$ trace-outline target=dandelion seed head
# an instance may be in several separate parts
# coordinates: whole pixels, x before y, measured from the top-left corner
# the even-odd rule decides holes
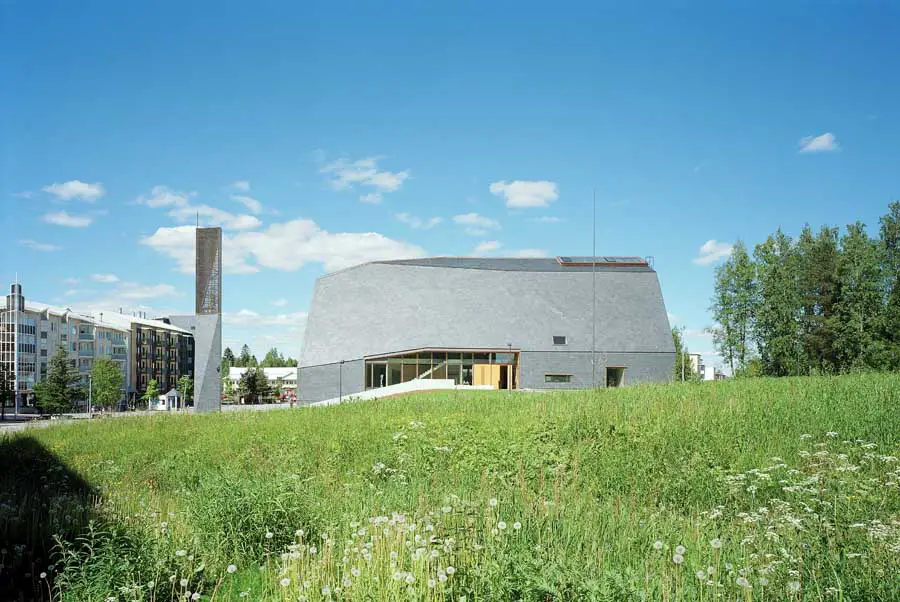
[[[721,539],[718,538],[714,538],[709,542],[711,547],[714,549],[719,549],[722,547],[722,543]]]
[[[411,574],[407,574],[405,578],[405,582],[410,585],[414,583],[415,581],[415,577]]]
[[[654,549],[658,551],[662,550],[664,543],[658,540],[654,542],[653,547]]]
[[[188,579],[184,578],[183,578],[179,581],[179,585],[182,587],[187,587],[188,583]]]
[[[749,580],[742,576],[736,579],[736,584],[741,587],[747,588],[751,586],[750,585]]]
[[[358,578],[361,574],[361,570],[359,568],[355,568],[355,567],[351,569],[351,573],[354,577]]]
[[[686,553],[686,549],[683,545],[680,545],[676,546],[675,551],[678,554],[683,555]]]
[[[286,587],[290,585],[290,579],[286,577],[280,580],[280,584],[282,587]]]
[[[331,592],[331,591],[330,587],[326,585],[321,588],[321,591],[322,595],[326,596],[330,596]]]
[[[200,599],[200,593],[198,592],[194,592],[191,597],[191,600],[195,601]]]
[[[789,591],[793,593],[799,592],[801,588],[801,585],[799,581],[790,581],[787,585]]]
[[[495,498],[491,498],[489,501],[489,505],[492,507],[496,507],[498,504],[498,500]]]
[[[270,532],[266,532],[265,537],[267,539],[272,539],[274,535],[273,533],[269,531]]]
[[[760,586],[764,587],[764,586],[768,586],[769,582],[768,578],[764,577],[760,577],[758,581]]]
[[[675,553],[672,558],[673,561],[676,565],[680,565],[684,562],[684,558],[682,554]]]
[[[502,531],[506,529],[507,527],[506,523],[503,521],[499,521],[497,527],[500,531]]]
[[[515,523],[514,521],[513,528],[515,530],[520,530],[522,526],[520,522],[516,521]]]
[[[45,579],[47,575],[47,573],[45,572],[41,572],[39,576],[41,580],[42,579]]]
[[[229,566],[228,564],[227,571],[229,573],[235,573],[237,569],[236,565],[232,564],[230,564]]]
[[[343,586],[346,587],[350,587],[352,584],[351,578],[345,577],[344,578],[342,581]]]
[[[451,566],[448,566],[446,570],[447,575],[451,575],[452,576],[456,571],[455,567]]]
[[[698,580],[703,581],[706,579],[706,575],[704,571],[703,570],[699,570],[696,572],[696,576]]]
[[[177,550],[174,554],[178,557],[183,557],[187,555],[187,554],[186,550]]]

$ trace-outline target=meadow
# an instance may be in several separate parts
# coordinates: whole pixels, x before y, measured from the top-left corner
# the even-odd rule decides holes
[[[493,392],[424,394],[315,409],[94,420],[7,436],[0,445],[0,537],[0,593],[18,591],[23,599],[120,601],[485,600],[900,600],[900,375],[865,375],[743,380],[548,394]]]

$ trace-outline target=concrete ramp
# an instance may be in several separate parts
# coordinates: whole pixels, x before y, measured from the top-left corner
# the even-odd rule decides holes
[[[313,403],[307,405],[311,407],[326,406],[349,402],[370,400],[408,393],[424,391],[443,390],[492,390],[491,385],[481,385],[477,386],[467,385],[457,385],[453,379],[415,379],[407,382],[368,390],[339,398],[334,398]]]

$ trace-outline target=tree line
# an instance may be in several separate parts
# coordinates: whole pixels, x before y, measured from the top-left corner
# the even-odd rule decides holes
[[[870,236],[862,221],[848,225],[842,233],[838,227],[823,226],[816,233],[806,224],[796,240],[779,229],[750,251],[743,241],[737,241],[729,258],[716,269],[714,294],[710,308],[716,324],[711,330],[716,348],[736,375],[760,375],[775,376],[842,373],[857,370],[900,370],[900,202],[889,203],[888,212],[879,219],[878,237]]]
[[[241,367],[245,368],[256,367],[264,368],[269,367],[298,367],[298,361],[290,357],[285,358],[276,347],[272,347],[265,356],[262,362],[258,361],[255,355],[252,354],[248,345],[244,344],[241,349],[240,355],[236,357],[230,347],[226,347],[223,352],[222,365],[222,374],[227,375],[229,367]]]

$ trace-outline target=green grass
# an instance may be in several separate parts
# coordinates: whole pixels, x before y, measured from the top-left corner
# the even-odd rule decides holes
[[[177,600],[197,591],[201,600],[803,600],[900,600],[900,379],[900,375],[861,375],[828,378],[766,379],[554,394],[440,393],[323,408],[272,412],[115,419],[32,431],[6,440],[0,483],[0,534],[10,543],[4,561],[7,580],[17,577],[41,600]]]

